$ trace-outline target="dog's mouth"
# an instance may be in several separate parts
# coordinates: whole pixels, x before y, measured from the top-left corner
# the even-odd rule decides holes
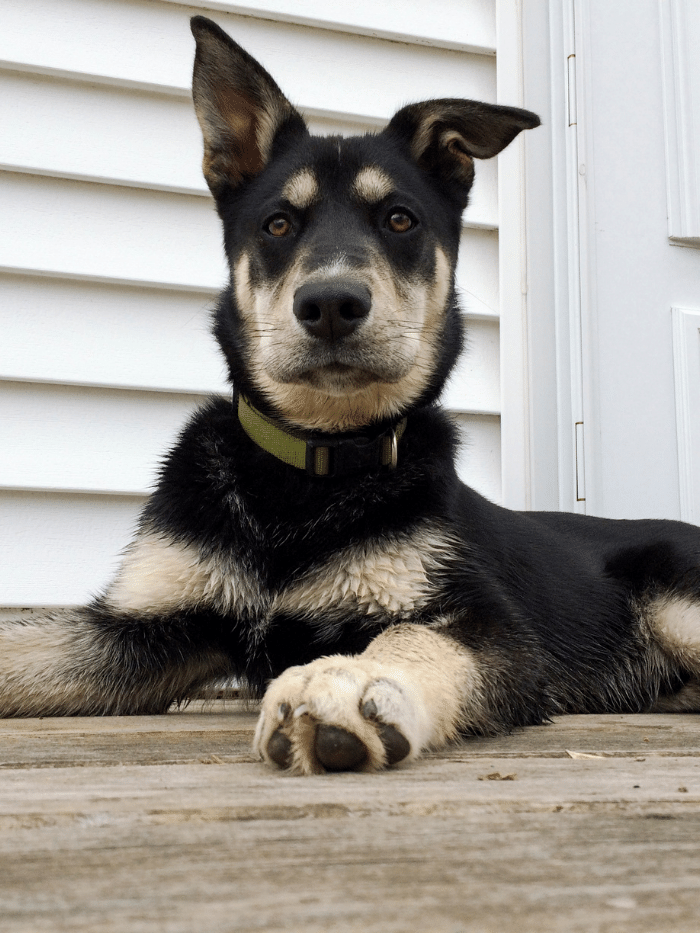
[[[268,342],[265,348],[268,352],[257,357],[256,378],[259,387],[284,415],[289,422],[307,430],[337,432],[352,431],[387,417],[394,417],[422,393],[425,380],[415,341],[406,341],[398,353],[385,331],[380,337],[338,341],[335,346],[307,340],[284,345],[281,341]]]
[[[317,389],[343,391],[359,391],[376,382],[383,381],[378,374],[367,368],[340,362],[332,362],[323,365],[311,368],[299,373],[295,381],[311,386]]]
[[[379,383],[394,383],[403,377],[413,364],[412,354],[388,354],[385,340],[381,345],[378,341],[353,339],[340,341],[334,345],[305,342],[284,353],[277,351],[267,356],[264,365],[269,377],[281,384],[294,384],[334,394],[353,394]]]

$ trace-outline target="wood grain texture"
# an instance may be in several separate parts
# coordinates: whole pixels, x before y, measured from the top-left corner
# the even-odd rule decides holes
[[[506,931],[634,931],[638,933],[696,931],[700,899],[700,716],[575,716],[496,740],[474,739],[405,768],[374,776],[345,774],[296,779],[264,768],[249,752],[256,711],[228,701],[160,717],[18,720],[0,722],[0,913],[3,931],[128,931],[134,933],[218,931],[429,931],[437,933],[502,933]],[[573,760],[566,751],[601,756]]]

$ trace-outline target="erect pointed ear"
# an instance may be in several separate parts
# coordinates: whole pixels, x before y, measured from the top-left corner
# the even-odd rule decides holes
[[[308,132],[301,116],[284,96],[275,82],[262,66],[226,34],[217,24],[202,16],[194,16],[190,24],[196,43],[193,77],[193,95],[196,114],[202,130],[204,142],[203,173],[210,188],[215,197],[226,186],[235,186],[259,173],[269,160],[274,138],[284,126],[291,132],[304,133]]]
[[[436,99],[406,106],[397,112],[384,131],[388,135],[398,138],[408,145],[415,161],[424,169],[469,188],[474,178],[473,158],[485,159],[493,157],[508,145],[522,130],[537,127],[541,122],[536,114],[522,109],[459,99]]]

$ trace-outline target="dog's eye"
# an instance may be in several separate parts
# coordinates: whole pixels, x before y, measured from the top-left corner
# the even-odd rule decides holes
[[[266,222],[265,228],[272,236],[279,237],[285,236],[292,231],[292,225],[288,218],[282,214],[274,216]]]
[[[392,211],[387,218],[387,225],[393,232],[400,233],[404,233],[415,227],[415,222],[412,216],[403,211]]]

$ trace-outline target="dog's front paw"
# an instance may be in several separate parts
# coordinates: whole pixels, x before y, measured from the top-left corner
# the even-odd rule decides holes
[[[297,773],[309,774],[327,771],[374,771],[416,756],[421,749],[426,732],[425,713],[419,691],[401,669],[360,657],[333,656],[319,659],[307,665],[288,669],[270,685],[264,699],[254,741],[255,750],[267,761]]]

